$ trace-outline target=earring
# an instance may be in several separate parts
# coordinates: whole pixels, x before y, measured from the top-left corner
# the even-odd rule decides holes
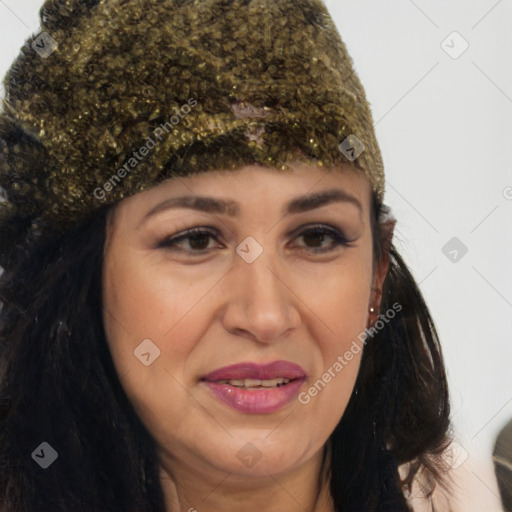
[[[375,311],[376,310],[372,307],[370,307],[369,310],[372,315]],[[369,326],[370,328],[373,324],[373,323],[372,319],[370,319]]]

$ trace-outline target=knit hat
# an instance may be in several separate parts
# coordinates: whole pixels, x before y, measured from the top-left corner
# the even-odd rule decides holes
[[[344,163],[365,174],[380,201],[384,194],[384,176],[382,158],[374,132],[372,114],[351,59],[322,0],[47,0],[40,11],[41,31],[29,38],[4,79],[5,97],[0,115],[0,183],[5,200],[0,205],[0,265],[6,268],[21,249],[46,232],[59,233],[82,222],[96,210],[176,176],[183,176],[214,169],[235,169],[251,163],[288,171],[286,162],[299,161],[327,168]]]

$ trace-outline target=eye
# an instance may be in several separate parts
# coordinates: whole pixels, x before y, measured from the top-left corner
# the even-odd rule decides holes
[[[184,241],[188,241],[191,250],[185,249],[184,250],[192,253],[203,254],[207,251],[208,243],[210,238],[217,240],[217,233],[213,231],[197,227],[189,230],[178,236],[165,238],[158,244],[157,248],[165,248],[182,250],[179,246]]]
[[[195,227],[188,230],[177,236],[164,238],[156,247],[188,252],[192,254],[201,255],[207,253],[209,248],[209,243],[212,238],[218,242],[218,235],[217,231],[204,228]],[[343,234],[338,229],[322,225],[315,225],[300,232],[295,238],[304,240],[305,245],[298,244],[298,246],[315,253],[324,252],[328,252],[334,250],[339,246],[348,246],[349,242]],[[328,246],[322,245],[326,238],[332,240]],[[184,242],[188,242],[188,247],[183,248]]]
[[[312,252],[328,252],[334,250],[339,246],[346,246],[350,243],[343,234],[339,230],[323,225],[315,225],[299,233],[296,238],[303,238],[306,243],[307,248],[313,247]],[[326,237],[331,238],[332,242],[330,245],[321,247],[322,242],[324,242]],[[308,245],[310,243],[313,245]]]

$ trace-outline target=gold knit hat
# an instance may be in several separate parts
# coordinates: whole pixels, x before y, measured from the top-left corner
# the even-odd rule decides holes
[[[0,182],[5,200],[0,203],[0,265],[5,268],[30,241],[48,231],[58,234],[83,221],[96,210],[174,177],[215,169],[234,169],[249,163],[287,170],[286,162],[301,161],[327,167],[344,164],[365,173],[379,200],[384,198],[384,176],[382,159],[374,131],[372,114],[351,59],[323,2],[314,0],[47,0],[40,11],[41,31],[27,40],[4,80],[5,98],[0,115]]]

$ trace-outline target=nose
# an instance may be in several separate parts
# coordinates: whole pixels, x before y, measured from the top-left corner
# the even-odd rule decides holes
[[[254,262],[249,263],[237,255],[226,286],[227,290],[225,297],[226,302],[222,319],[225,329],[234,334],[247,337],[262,343],[271,343],[277,341],[290,334],[300,324],[300,316],[297,306],[300,301],[293,289],[288,272],[284,272],[282,266],[276,265],[275,256],[265,250]]]

